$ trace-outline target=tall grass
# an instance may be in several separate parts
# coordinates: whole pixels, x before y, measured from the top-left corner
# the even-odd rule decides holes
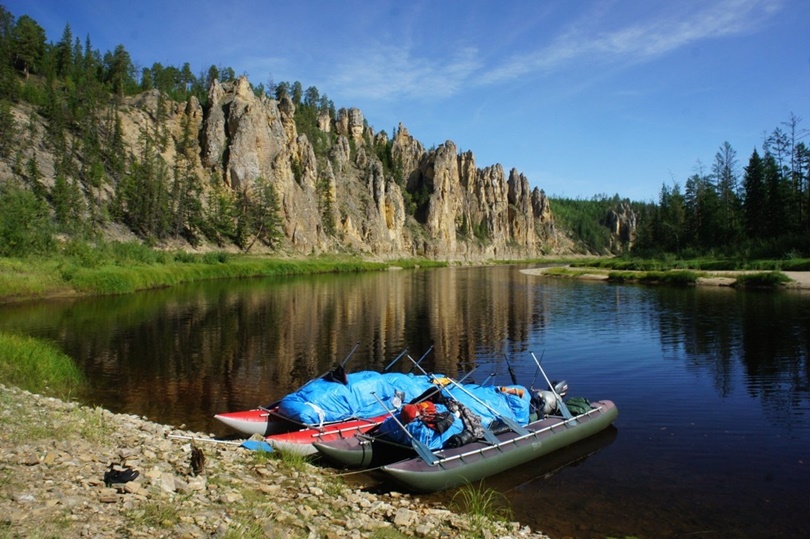
[[[757,273],[745,274],[738,276],[734,285],[735,287],[750,288],[775,288],[792,280],[782,272],[776,271]]]
[[[64,399],[68,399],[78,391],[84,382],[84,376],[72,359],[50,343],[30,337],[4,333],[0,333],[0,382],[16,386],[34,393],[50,395]]]
[[[678,258],[673,255],[667,255],[657,258],[646,258],[624,257],[576,260],[569,263],[573,267],[592,267],[610,269],[618,271],[656,271],[679,270],[714,271],[729,271],[744,270],[767,271],[810,271],[810,259],[795,256],[783,259],[712,258]]]
[[[484,537],[488,528],[488,523],[495,521],[506,521],[514,518],[507,498],[502,494],[492,489],[485,487],[481,481],[478,485],[467,484],[459,489],[452,497],[452,503],[457,506],[469,516],[475,537]]]
[[[194,281],[229,278],[264,277],[311,274],[380,271],[393,266],[403,268],[446,266],[446,263],[416,259],[403,259],[390,262],[373,262],[347,256],[324,256],[292,259],[213,252],[202,254],[157,251],[138,243],[101,242],[95,245],[79,241],[67,242],[59,254],[37,259],[0,259],[0,299],[33,298],[61,294],[123,294],[146,289],[165,287]]]

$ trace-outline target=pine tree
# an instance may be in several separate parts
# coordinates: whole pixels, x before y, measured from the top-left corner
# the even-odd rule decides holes
[[[10,103],[4,99],[0,99],[0,157],[4,158],[8,158],[12,156],[15,151],[17,131],[18,131],[14,117],[11,111]]]
[[[70,76],[74,70],[73,47],[73,35],[69,24],[66,24],[60,41],[56,44],[55,53],[55,59],[56,63],[55,68],[57,76],[64,78]]]
[[[763,237],[765,229],[766,190],[764,176],[764,164],[755,148],[750,158],[743,177],[743,205],[745,225],[745,229],[749,237]]]
[[[83,228],[83,220],[82,213],[84,206],[84,198],[76,182],[69,179],[62,174],[58,174],[54,181],[54,185],[51,190],[51,202],[54,209],[55,219],[56,223],[62,231],[71,234],[76,234],[81,232]]]
[[[27,15],[23,15],[17,19],[16,24],[13,29],[13,48],[15,52],[14,62],[16,67],[23,73],[26,80],[31,72],[38,72],[43,58],[45,54],[46,40],[46,35],[44,29],[33,19]]]

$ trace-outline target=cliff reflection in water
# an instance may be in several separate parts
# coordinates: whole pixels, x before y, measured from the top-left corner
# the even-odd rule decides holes
[[[502,348],[505,339],[524,338],[536,309],[526,287],[511,282],[510,271],[490,271],[480,268],[450,268],[436,271],[397,271],[354,275],[326,275],[276,279],[251,279],[197,284],[118,297],[91,298],[4,307],[0,330],[12,329],[57,340],[80,363],[93,384],[87,399],[116,411],[133,412],[155,418],[205,428],[216,426],[206,419],[219,411],[257,406],[279,397],[342,361],[357,342],[359,346],[346,368],[381,370],[406,347],[415,359],[434,346],[422,365],[431,370],[453,374],[468,367],[482,348],[489,356]],[[395,368],[407,370],[411,364],[406,360]]]
[[[495,384],[511,383],[504,356],[522,384],[543,383],[528,352],[536,352],[550,376],[570,381],[569,396],[615,400],[620,411],[608,443],[570,464],[575,447],[504,475],[490,483],[506,493],[519,520],[554,536],[735,537],[806,537],[809,533],[807,517],[810,448],[810,390],[808,360],[810,345],[810,294],[799,292],[617,285],[525,275],[516,267],[442,269],[210,282],[126,296],[0,306],[0,331],[13,331],[56,340],[83,367],[92,385],[82,401],[217,435],[234,434],[213,419],[213,414],[269,403],[337,364],[359,343],[346,368],[381,370],[406,347],[415,359],[435,345],[423,364],[429,372],[456,374],[478,367],[473,376],[480,382],[495,370]],[[410,362],[403,359],[394,369],[409,370]],[[577,447],[586,450],[598,437]]]
[[[432,346],[436,347],[423,364],[428,370],[455,375],[477,363],[487,366],[474,373],[479,382],[496,369],[501,383],[509,382],[502,357],[509,356],[522,383],[530,384],[536,369],[527,352],[547,350],[547,361],[568,367],[597,355],[608,346],[632,346],[633,335],[644,341],[658,334],[659,348],[648,353],[648,361],[684,358],[689,368],[707,372],[721,396],[733,391],[735,364],[744,362],[749,392],[764,396],[765,407],[783,408],[807,397],[810,338],[810,301],[806,294],[705,289],[654,288],[552,280],[522,274],[514,267],[444,269],[209,282],[124,296],[1,307],[0,330],[14,330],[55,339],[81,364],[93,384],[87,400],[110,408],[205,429],[217,426],[209,419],[217,412],[251,407],[272,401],[342,361],[357,342],[359,346],[348,364],[349,370],[382,369],[404,349],[417,359]],[[404,360],[395,369],[408,370],[411,363]],[[578,379],[576,383],[596,387],[596,383]]]

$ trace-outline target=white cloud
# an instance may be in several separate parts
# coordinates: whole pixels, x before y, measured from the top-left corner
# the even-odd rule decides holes
[[[356,96],[378,99],[412,98],[417,99],[423,96],[434,98],[444,98],[456,94],[475,72],[482,68],[475,48],[464,48],[447,57],[430,58],[414,55],[409,47],[377,46],[373,51],[366,54],[354,56],[337,67],[337,73],[329,80],[329,85],[343,91],[349,91]]]
[[[683,10],[679,14],[661,13],[656,18],[611,30],[597,30],[601,21],[587,21],[569,29],[558,37],[547,47],[508,58],[500,65],[490,69],[480,77],[481,84],[492,84],[504,82],[535,73],[548,73],[577,63],[590,62],[637,62],[653,59],[699,41],[744,33],[755,29],[760,22],[779,9],[781,3],[765,0],[728,0],[705,7],[704,3],[697,4],[703,8]],[[600,13],[597,18],[602,19],[606,14]]]
[[[627,64],[649,61],[700,41],[741,34],[755,30],[774,12],[781,9],[781,0],[729,0],[707,3],[703,0],[668,4],[655,9],[654,15],[639,20],[627,12],[605,9],[603,5],[561,30],[549,45],[531,51],[510,55],[495,65],[487,65],[476,47],[455,48],[447,45],[448,54],[423,54],[410,38],[402,40],[408,45],[388,45],[375,43],[349,53],[347,58],[335,64],[327,85],[343,95],[381,100],[430,98],[437,99],[452,97],[467,87],[507,83],[534,74],[548,74],[562,69],[605,64]]]

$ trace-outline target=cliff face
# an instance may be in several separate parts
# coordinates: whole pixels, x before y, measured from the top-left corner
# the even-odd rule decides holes
[[[625,251],[629,251],[635,243],[638,225],[637,216],[630,206],[627,202],[620,202],[616,208],[610,209],[605,217],[604,224],[610,231],[612,242],[611,251],[617,253],[621,253]]]
[[[259,178],[270,180],[280,197],[285,246],[299,253],[342,251],[346,250],[387,257],[420,255],[445,259],[467,259],[527,257],[553,251],[557,244],[553,218],[546,195],[538,189],[530,190],[527,178],[513,169],[507,178],[500,164],[478,170],[472,152],[460,154],[451,140],[429,152],[400,125],[391,143],[391,155],[402,174],[401,185],[387,172],[372,146],[389,144],[383,133],[375,137],[358,109],[340,109],[335,120],[323,115],[318,119],[319,130],[337,135],[326,160],[316,158],[312,143],[296,130],[294,104],[286,97],[279,101],[254,95],[246,79],[241,78],[231,84],[213,83],[209,93],[210,107],[199,125],[201,175],[217,177],[232,190],[250,190]],[[335,222],[331,231],[326,223]],[[190,111],[197,119],[199,111]]]
[[[129,99],[117,109],[125,147],[131,155],[141,155],[143,132],[156,130],[158,116],[166,135],[159,154],[170,171],[182,165],[200,179],[203,200],[218,188],[251,195],[259,183],[270,183],[278,196],[281,239],[273,248],[299,254],[353,252],[385,258],[420,255],[447,260],[472,260],[533,257],[560,249],[549,201],[541,189],[530,189],[527,178],[513,169],[507,176],[500,164],[478,169],[472,151],[461,154],[451,140],[428,152],[401,124],[390,141],[384,133],[375,135],[358,109],[340,109],[335,118],[323,113],[317,119],[317,130],[330,142],[316,154],[312,141],[297,131],[294,102],[285,97],[279,101],[254,94],[245,77],[230,83],[214,82],[209,91],[209,106],[205,111],[193,97],[188,103],[170,103],[159,113],[160,96],[154,90]],[[48,170],[48,156],[40,153],[35,157],[42,162],[41,170]],[[380,160],[380,148],[386,148],[390,156],[389,164]],[[270,248],[259,243],[253,244],[251,253]],[[96,200],[104,198],[104,193],[94,193]]]

